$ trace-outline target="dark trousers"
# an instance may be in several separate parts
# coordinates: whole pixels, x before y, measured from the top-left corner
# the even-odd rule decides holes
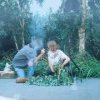
[[[69,74],[68,75],[73,77],[73,69],[71,63],[70,62],[64,66],[65,71]],[[50,68],[49,68],[47,72],[47,75],[54,75],[55,72],[52,72]]]

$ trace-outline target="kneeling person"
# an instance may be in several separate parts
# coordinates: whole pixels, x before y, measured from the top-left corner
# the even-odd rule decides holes
[[[35,68],[36,66],[36,62],[44,55],[45,51],[46,50],[42,49],[40,54],[37,56],[37,51],[39,48],[39,41],[37,40],[35,40],[30,43],[31,44],[26,45],[20,50],[18,52],[15,56],[12,61],[12,65],[13,65],[16,72],[18,76],[18,78],[16,80],[17,83],[22,83],[26,82],[29,78],[31,78],[34,73]],[[27,73],[26,75],[25,73],[25,68]]]

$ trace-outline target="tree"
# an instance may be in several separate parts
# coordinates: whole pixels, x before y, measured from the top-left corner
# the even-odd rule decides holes
[[[97,57],[95,58],[100,59],[100,44],[99,46],[100,42],[100,27],[99,29],[100,23],[100,16],[99,18],[100,14],[100,1],[98,0],[89,0],[88,5],[90,9],[89,10],[88,15],[88,19],[86,21],[86,49],[91,55]]]
[[[85,50],[85,34],[86,36],[85,29],[86,31],[85,23],[87,16],[87,12],[88,0],[82,0],[82,16],[81,20],[82,18],[81,26],[79,30],[79,52],[82,54],[84,54]]]
[[[27,27],[29,26],[27,26],[29,22],[30,14],[29,9],[29,5],[30,1],[28,0],[13,0],[13,1],[11,0],[7,1],[9,0],[1,0],[0,3],[1,4],[0,7],[0,17],[1,15],[0,21],[2,21],[3,25],[2,31],[7,35],[11,35],[13,38],[15,45],[15,46],[17,50],[23,46],[24,46],[25,42],[25,35],[27,31]],[[1,36],[3,35],[2,33]]]

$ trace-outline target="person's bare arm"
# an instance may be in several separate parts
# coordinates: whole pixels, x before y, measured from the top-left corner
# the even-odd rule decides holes
[[[42,58],[45,53],[45,49],[42,49],[40,54],[36,57],[35,62],[36,62],[40,59]]]
[[[55,72],[55,70],[54,70],[52,62],[49,60],[48,59],[49,66],[52,72]]]
[[[60,51],[61,52],[61,56],[62,62],[63,60],[62,67],[63,67],[69,63],[70,61],[70,59],[64,52]]]
[[[28,65],[29,67],[33,66],[34,63],[37,63],[38,60],[42,58],[45,53],[45,49],[42,49],[40,54],[35,58],[35,60],[32,59],[28,61]]]
[[[67,56],[64,60],[63,65],[62,63],[62,67],[63,67],[70,62],[70,58],[68,57]]]

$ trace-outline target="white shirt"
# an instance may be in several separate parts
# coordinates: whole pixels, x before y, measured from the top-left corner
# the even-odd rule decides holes
[[[55,51],[57,52],[48,51],[48,59],[51,64],[52,62],[52,65],[56,65],[62,63],[64,59],[68,59],[68,57],[63,51],[59,50]]]

